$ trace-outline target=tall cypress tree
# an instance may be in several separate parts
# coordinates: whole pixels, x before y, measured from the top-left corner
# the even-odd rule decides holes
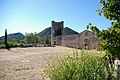
[[[7,41],[7,29],[5,29],[5,49],[9,50],[9,47]]]
[[[7,48],[7,29],[5,29],[5,45]]]

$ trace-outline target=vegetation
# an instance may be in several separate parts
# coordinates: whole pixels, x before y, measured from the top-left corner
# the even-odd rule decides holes
[[[113,58],[113,59],[117,57],[120,59],[120,0],[100,0],[101,5],[102,3],[102,8],[97,10],[97,11],[99,14],[100,15],[104,14],[104,17],[107,19],[112,20],[111,25],[111,27],[105,30],[99,30],[95,25],[94,27],[91,23],[86,27],[89,28],[90,28],[101,41],[101,43],[99,47],[99,49],[104,50],[112,54]]]
[[[21,33],[15,33],[7,35],[7,39],[8,43],[10,46],[11,47],[16,47],[14,46],[20,47],[24,46],[22,47],[32,46],[32,43],[34,45],[45,44],[50,45],[50,42],[51,38],[50,40],[51,32],[51,27],[47,28],[39,33],[38,34],[36,33],[26,33],[25,36]],[[64,35],[78,34],[78,33],[71,29],[67,27],[65,28],[64,29]],[[1,36],[3,37],[0,37],[0,48],[4,48],[5,40],[5,36]],[[31,45],[28,45],[29,44]]]
[[[47,36],[46,43],[48,45],[50,45],[50,40]]]
[[[24,43],[24,38],[26,37],[22,36],[8,36],[8,42],[12,42],[19,43]]]
[[[84,52],[81,53],[79,57],[79,55],[78,52],[73,53],[73,55],[71,56],[65,56],[61,58],[59,58],[59,57],[54,60],[53,60],[46,65],[43,71],[45,75],[44,74],[43,78],[47,77],[51,79],[49,80],[114,80],[112,74],[113,76],[113,71],[112,67],[109,66],[111,55],[115,58],[118,57],[120,60],[120,0],[100,0],[101,5],[102,3],[102,8],[97,10],[97,11],[99,14],[100,15],[104,14],[104,17],[107,19],[112,20],[111,27],[105,30],[99,30],[95,25],[94,27],[91,23],[86,27],[89,28],[90,28],[101,41],[99,48],[100,50],[104,50],[106,54],[100,53],[102,54],[98,54],[96,51],[95,53],[93,52],[88,54]],[[111,66],[113,66],[112,63]]]
[[[39,36],[37,35],[39,34],[34,33],[36,34],[31,33],[27,33],[25,36],[25,39],[24,40],[26,44],[35,44],[33,45],[42,44],[49,44],[50,42],[50,41],[49,37],[45,38],[43,38]]]
[[[7,28],[5,31],[5,49],[9,50],[9,44],[7,42]]]
[[[36,34],[30,33],[26,33],[25,36],[25,42],[28,44],[38,44],[40,41],[40,37]]]
[[[8,42],[10,48],[16,47],[20,47],[18,46],[20,45],[14,42]]]
[[[4,36],[0,37],[0,50],[2,47],[2,49],[7,47],[3,44],[6,44],[6,37],[7,39],[7,44],[8,44],[10,48],[15,47],[29,47],[36,46],[42,44],[50,44],[50,38],[49,37],[45,38],[40,37],[37,33],[26,33],[25,36],[20,33],[16,33],[8,35],[7,34],[5,31],[6,36]]]
[[[77,50],[73,52],[73,55],[64,56],[61,58],[60,56],[56,56],[58,57],[54,59],[45,66],[43,70],[44,73],[42,75],[43,79],[50,78],[50,80],[112,80],[112,76],[111,74],[113,73],[111,68],[106,66],[108,65],[106,64],[109,64],[107,56],[104,55],[104,53],[92,52],[86,53],[88,52],[81,52],[79,56],[79,54]],[[102,59],[105,58],[107,59]]]
[[[5,31],[5,47],[7,50],[7,28]]]
[[[24,41],[23,42],[24,36],[15,35],[18,33],[14,34],[7,35],[7,42],[12,42],[19,43],[23,43]],[[0,37],[0,44],[4,44],[5,40],[5,36],[1,36],[3,37]]]

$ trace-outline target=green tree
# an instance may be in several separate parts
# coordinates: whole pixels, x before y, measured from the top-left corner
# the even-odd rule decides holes
[[[101,5],[102,3],[102,8],[97,10],[97,13],[98,11],[99,15],[102,15],[103,12],[104,16],[104,17],[110,20],[117,20],[115,21],[120,22],[120,0],[100,0]]]
[[[36,34],[30,33],[26,33],[25,36],[25,42],[28,44],[36,44],[40,43],[40,37]]]
[[[95,33],[96,37],[98,37],[101,41],[99,48],[100,49],[104,50],[110,53],[111,55],[112,53],[113,58],[114,58],[118,57],[120,60],[120,0],[100,0],[101,5],[102,3],[102,8],[97,10],[97,11],[101,17],[102,13],[103,14],[105,18],[110,20],[112,21],[111,23],[111,27],[105,30],[100,30],[95,26],[93,26],[90,22],[89,25],[86,27],[89,28]]]
[[[5,29],[5,49],[9,50],[9,46],[7,42],[7,29]]]
[[[47,35],[46,44],[49,45],[50,45],[50,40]]]

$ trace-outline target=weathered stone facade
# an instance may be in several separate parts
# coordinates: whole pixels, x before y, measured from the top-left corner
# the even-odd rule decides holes
[[[63,21],[59,22],[52,21],[52,22],[51,26],[52,24],[51,31],[51,45],[56,44],[56,37],[58,36],[62,36],[63,34],[64,22]],[[62,37],[60,37],[59,39],[58,37],[57,43],[61,44]]]
[[[63,22],[58,22],[52,21],[51,36],[51,45],[57,45],[69,47],[76,47],[80,49],[86,48],[91,49],[95,49],[98,45],[100,41],[97,39],[93,33],[93,32],[86,30],[76,35],[63,35],[64,31],[63,33],[64,26],[64,22],[62,21]]]

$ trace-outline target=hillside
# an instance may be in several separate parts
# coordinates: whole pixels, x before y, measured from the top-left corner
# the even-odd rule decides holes
[[[21,42],[23,40],[24,36],[22,33],[19,32],[17,33],[8,34],[8,43],[9,41],[12,42]],[[4,36],[3,36],[1,37],[0,38],[0,44],[4,44]]]
[[[46,36],[50,37],[51,33],[51,27],[45,29],[39,33],[38,34],[39,36],[44,37],[48,37]],[[67,27],[65,27],[64,30],[64,35],[70,35],[79,34],[79,33]]]
[[[19,43],[23,42],[24,38],[24,35],[21,33],[20,32],[16,33],[8,34],[8,42],[14,42]],[[49,27],[45,29],[39,33],[38,34],[39,36],[44,38],[49,37],[50,39],[51,33],[51,27]],[[65,27],[64,30],[64,35],[72,35],[77,34],[79,33],[67,27]],[[4,42],[4,36],[0,37],[0,44],[3,44]]]
[[[67,27],[65,27],[64,30],[64,35],[70,35],[79,34],[79,33]]]
[[[49,27],[45,29],[39,33],[37,34],[41,37],[50,37],[51,33],[51,27]]]
[[[17,37],[24,36],[22,33],[18,32],[19,33],[14,33],[7,35],[10,37]]]

